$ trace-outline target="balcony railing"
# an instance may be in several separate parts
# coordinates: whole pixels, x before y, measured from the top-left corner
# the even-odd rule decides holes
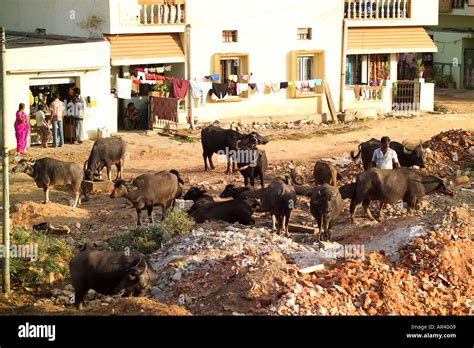
[[[411,17],[411,1],[409,0],[345,0],[345,18],[352,20],[375,19],[407,19]]]
[[[177,25],[186,23],[186,4],[184,0],[141,0],[140,3],[141,8],[140,11],[140,24],[145,26],[168,25]]]

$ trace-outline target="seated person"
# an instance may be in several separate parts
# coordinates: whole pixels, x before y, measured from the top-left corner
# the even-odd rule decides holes
[[[124,121],[125,130],[136,129],[138,129],[138,126],[141,120],[141,117],[139,111],[134,104],[135,103],[129,103],[127,106],[127,112]]]

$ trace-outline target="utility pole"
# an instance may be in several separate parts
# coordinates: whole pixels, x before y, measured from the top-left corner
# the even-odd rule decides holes
[[[6,38],[5,27],[0,27],[1,43],[0,70],[0,117],[2,125],[2,134],[3,166],[2,170],[3,178],[3,227],[2,231],[3,251],[3,267],[2,288],[4,293],[7,294],[10,292],[10,223],[9,216],[10,212],[9,191],[9,168],[8,145],[7,137],[8,135],[8,127],[6,113],[6,93],[5,89],[6,81]]]

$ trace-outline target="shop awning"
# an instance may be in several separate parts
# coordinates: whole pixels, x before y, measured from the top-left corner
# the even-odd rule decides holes
[[[168,34],[151,34],[129,35],[109,35],[105,37],[111,43],[111,65],[115,66],[130,65],[155,64],[166,63],[174,63],[185,62],[185,55],[182,41],[179,33],[172,33]]]
[[[424,28],[420,27],[373,27],[371,28],[349,28],[347,42],[347,54],[376,54],[397,53],[420,52],[437,52],[437,47]]]

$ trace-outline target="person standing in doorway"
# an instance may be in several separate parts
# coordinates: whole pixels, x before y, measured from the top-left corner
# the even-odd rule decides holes
[[[56,93],[53,101],[50,106],[53,126],[53,147],[57,147],[59,142],[59,147],[62,147],[64,144],[64,132],[63,123],[64,117],[65,107],[64,103],[60,100],[60,96]]]
[[[49,127],[49,124],[46,118],[44,111],[44,107],[41,103],[38,107],[38,110],[35,115],[36,119],[36,124],[40,135],[41,143],[43,148],[47,148],[51,137],[51,131]]]
[[[73,107],[72,113],[75,133],[75,144],[82,144],[84,140],[84,136],[83,123],[85,111],[85,106],[86,104],[84,99],[81,95],[81,90],[76,87],[73,90],[73,97],[72,101]]]
[[[25,103],[19,104],[19,109],[16,114],[16,117],[14,125],[15,130],[15,134],[17,142],[17,157],[21,154],[26,154],[27,152],[28,139],[29,129],[29,124],[28,117],[24,111],[25,109]]]

